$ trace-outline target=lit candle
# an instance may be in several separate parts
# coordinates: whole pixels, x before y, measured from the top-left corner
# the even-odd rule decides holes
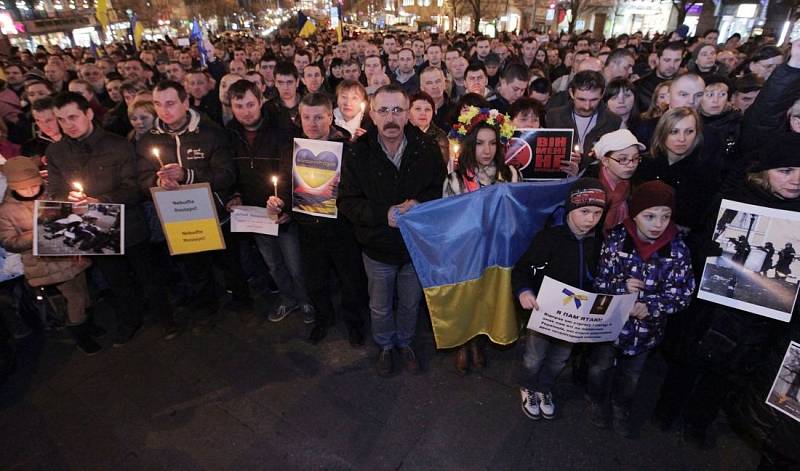
[[[76,181],[77,182],[73,182],[72,185],[73,189],[78,192],[82,195],[84,194],[84,189],[81,183]]]
[[[157,148],[153,148],[152,153],[155,158],[159,163],[160,167],[164,167],[164,164],[160,156],[159,150]]]
[[[360,109],[363,114],[366,108],[366,103],[362,101],[360,104]]]
[[[581,153],[581,148],[580,144],[577,144],[577,142],[574,146],[574,152],[579,153]]]
[[[278,195],[278,177],[276,176],[272,176],[271,178],[274,188],[274,195],[277,199]]]

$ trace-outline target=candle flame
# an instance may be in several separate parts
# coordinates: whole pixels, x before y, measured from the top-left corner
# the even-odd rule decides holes
[[[73,188],[77,191],[81,193],[85,192],[84,191],[84,189],[81,183],[76,181],[72,183]]]
[[[360,108],[362,113],[364,112],[366,108],[366,104],[365,102],[361,102],[360,104]]]
[[[278,177],[277,176],[273,176],[272,175],[271,180],[273,184],[273,185],[277,185],[278,181]]]

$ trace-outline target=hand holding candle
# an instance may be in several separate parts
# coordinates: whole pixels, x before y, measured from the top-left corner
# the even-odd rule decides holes
[[[86,195],[83,187],[81,183],[77,181],[72,183],[72,191],[69,192],[68,197],[68,201],[73,202],[82,202],[86,200]]]

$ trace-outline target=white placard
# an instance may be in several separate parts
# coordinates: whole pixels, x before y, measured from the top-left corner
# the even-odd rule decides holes
[[[767,398],[766,403],[795,420],[800,421],[800,344],[791,341]]]
[[[573,343],[593,343],[615,341],[626,322],[637,298],[637,294],[613,295],[591,293],[560,282],[545,276],[537,297],[538,310],[533,310],[528,325],[528,329],[559,339]]]
[[[268,215],[266,207],[244,206],[232,206],[231,223],[231,232],[240,232],[257,233],[266,235],[277,236],[279,232],[279,225]]]

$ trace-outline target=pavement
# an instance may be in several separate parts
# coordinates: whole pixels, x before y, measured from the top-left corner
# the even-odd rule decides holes
[[[519,346],[488,348],[488,369],[459,378],[453,370],[453,352],[436,351],[428,318],[421,314],[415,346],[425,371],[418,376],[402,371],[389,379],[378,378],[373,369],[378,349],[370,345],[356,350],[349,345],[344,327],[338,324],[318,347],[304,341],[309,330],[297,312],[279,323],[253,323],[229,313],[205,334],[185,333],[172,341],[161,341],[161,328],[150,322],[128,346],[111,348],[111,334],[102,339],[108,348],[91,358],[77,351],[70,342],[40,333],[20,344],[17,371],[0,390],[0,470],[91,470],[276,469],[387,470],[410,469],[463,470],[481,469],[724,470],[755,469],[758,456],[720,419],[713,429],[717,447],[703,452],[681,442],[677,432],[662,433],[647,423],[664,373],[663,360],[654,355],[644,374],[633,419],[640,425],[640,437],[631,440],[591,427],[581,388],[571,382],[569,372],[563,374],[554,393],[559,416],[553,421],[532,421],[521,413],[516,379],[520,360]],[[114,320],[100,309],[97,322],[110,327]]]

